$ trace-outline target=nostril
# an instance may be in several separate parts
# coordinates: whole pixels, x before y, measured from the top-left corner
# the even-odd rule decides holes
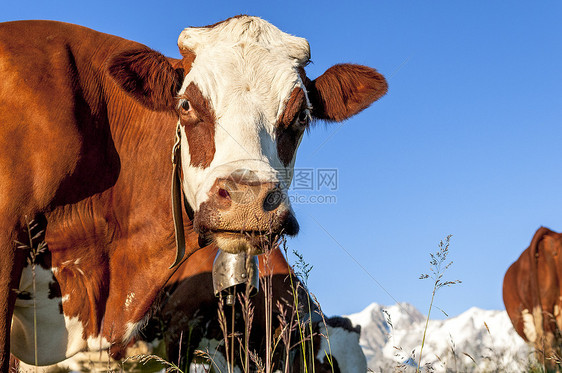
[[[283,200],[283,194],[280,189],[275,189],[271,191],[266,195],[263,203],[263,207],[265,211],[272,211],[276,209],[281,203]]]
[[[228,191],[226,189],[220,188],[218,191],[219,196],[226,199],[230,199],[230,195]]]
[[[290,236],[295,236],[298,234],[299,230],[299,225],[297,220],[293,214],[292,213],[287,216],[286,216],[285,220],[283,224],[283,232]]]

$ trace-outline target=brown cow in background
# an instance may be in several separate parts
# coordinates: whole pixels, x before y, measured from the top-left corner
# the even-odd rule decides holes
[[[503,296],[506,309],[516,331],[524,340],[533,345],[536,351],[538,360],[545,363],[548,368],[552,369],[561,358],[561,344],[562,316],[560,312],[562,304],[560,281],[562,270],[560,258],[562,246],[562,234],[556,233],[542,226],[536,232],[529,247],[524,251],[516,262],[511,265],[505,276],[503,286]]]

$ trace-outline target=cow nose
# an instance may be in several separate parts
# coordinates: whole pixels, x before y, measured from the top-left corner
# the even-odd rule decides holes
[[[282,224],[282,229],[284,233],[290,236],[294,236],[298,234],[300,228],[297,220],[294,215],[291,211],[287,211],[285,215]]]
[[[245,206],[257,212],[272,212],[279,208],[285,200],[285,194],[280,187],[279,183],[273,182],[265,182],[259,178],[257,174],[250,170],[239,169],[233,172],[226,178],[218,179],[215,190],[216,196],[213,198],[218,198],[221,202],[218,207],[231,208],[235,206],[241,207]]]
[[[225,234],[244,233],[258,234],[252,237],[260,237],[264,235],[271,235],[284,234],[292,236],[298,234],[299,226],[292,210],[286,193],[278,181],[264,181],[251,172],[239,172],[224,178],[217,178],[208,193],[208,199],[201,203],[193,223],[195,229],[201,232],[213,232],[223,238]]]
[[[246,181],[234,180],[230,178],[219,180],[217,192],[219,199],[223,200],[222,206],[229,208],[233,207],[232,205],[252,207],[254,209],[258,209],[264,212],[271,212],[276,210],[282,203],[285,199],[285,195],[277,183],[253,181],[244,180]]]
[[[298,223],[291,208],[287,195],[280,182],[271,177],[266,179],[263,174],[254,173],[246,170],[232,173],[223,178],[217,178],[208,193],[208,199],[201,203],[194,219],[193,225],[195,229],[201,232],[208,231],[220,235],[239,233],[252,233],[256,237],[266,235],[275,235],[279,234],[296,235],[299,229]]]

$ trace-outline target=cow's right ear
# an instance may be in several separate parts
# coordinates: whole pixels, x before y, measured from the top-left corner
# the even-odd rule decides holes
[[[108,64],[109,73],[121,87],[143,105],[150,109],[159,111],[174,110],[176,100],[176,95],[181,87],[183,76],[183,69],[179,68],[175,69],[166,57],[159,53],[148,48],[142,48],[123,52],[112,57]]]
[[[323,74],[313,81],[307,79],[306,86],[311,103],[313,108],[312,113],[313,117],[328,121],[342,121],[358,113],[387,93],[388,86],[384,77],[374,69],[365,66],[352,64],[339,64],[331,67]]]

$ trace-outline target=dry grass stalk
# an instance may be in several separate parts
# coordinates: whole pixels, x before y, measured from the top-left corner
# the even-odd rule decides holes
[[[38,363],[37,322],[37,307],[36,298],[37,293],[36,284],[36,268],[38,261],[38,257],[45,252],[47,246],[46,242],[42,240],[38,242],[44,234],[44,230],[37,231],[39,224],[33,220],[29,221],[27,216],[25,216],[26,229],[28,242],[27,244],[20,242],[16,240],[16,244],[19,249],[28,250],[28,254],[27,263],[31,266],[32,272],[32,288],[34,333],[34,355],[35,367]],[[34,369],[37,373],[37,368]]]
[[[430,278],[434,280],[434,284],[429,308],[424,329],[424,331],[417,366],[416,373],[420,372],[423,350],[426,338],[426,335],[432,309],[435,297],[437,291],[443,287],[461,283],[461,280],[447,281],[443,280],[443,276],[446,270],[452,265],[452,261],[447,262],[447,258],[449,251],[450,239],[453,235],[448,235],[445,239],[445,241],[440,241],[438,250],[435,254],[431,254],[430,268],[431,274],[422,274],[419,279],[425,279]]]

